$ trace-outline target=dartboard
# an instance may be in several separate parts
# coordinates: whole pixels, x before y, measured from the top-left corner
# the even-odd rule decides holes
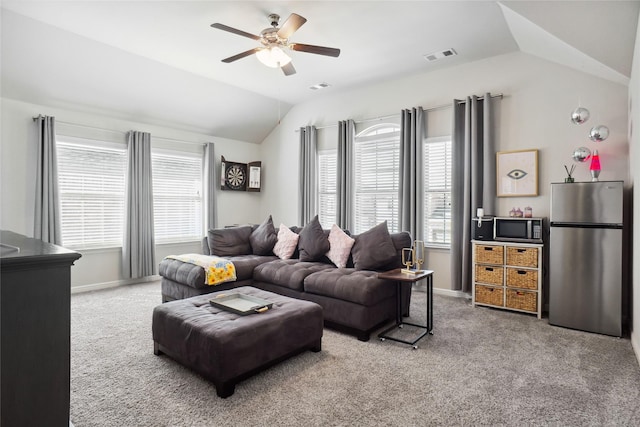
[[[225,178],[226,184],[230,189],[235,190],[244,190],[246,185],[246,167],[240,164],[228,163],[226,169]]]

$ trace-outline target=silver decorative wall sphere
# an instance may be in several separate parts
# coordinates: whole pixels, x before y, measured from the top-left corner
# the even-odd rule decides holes
[[[594,127],[593,127],[590,132],[589,137],[592,141],[597,142],[601,142],[608,138],[609,134],[609,128],[603,125],[599,125]]]
[[[576,149],[575,149],[572,156],[574,160],[574,161],[582,163],[587,161],[591,156],[591,152],[588,148],[584,147],[580,147]]]
[[[581,124],[585,122],[589,119],[590,115],[590,113],[588,109],[581,107],[577,107],[573,112],[571,116],[571,119],[574,124]]]

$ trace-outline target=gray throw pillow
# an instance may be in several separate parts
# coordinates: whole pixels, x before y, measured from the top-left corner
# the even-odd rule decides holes
[[[252,232],[252,226],[241,226],[237,227],[216,229],[209,229],[208,234],[209,245],[211,255],[220,256],[230,256],[251,254],[252,252],[249,238]]]
[[[300,231],[298,243],[299,255],[300,261],[318,261],[322,259],[330,249],[330,245],[327,234],[323,230],[317,215]]]
[[[392,239],[388,231],[387,222],[385,221],[359,235],[355,236],[355,242],[351,251],[353,259],[354,266],[356,270],[378,270],[384,268],[393,262],[397,256],[397,252]]]
[[[272,220],[272,216],[270,215],[250,234],[250,242],[253,254],[260,255],[272,255],[273,248],[277,241],[277,234]]]

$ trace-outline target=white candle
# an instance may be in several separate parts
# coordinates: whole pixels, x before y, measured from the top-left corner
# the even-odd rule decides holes
[[[482,208],[477,208],[477,216],[478,218],[482,218],[484,215],[484,209]]]

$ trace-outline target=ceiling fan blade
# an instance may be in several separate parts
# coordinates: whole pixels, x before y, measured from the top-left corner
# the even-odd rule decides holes
[[[284,72],[285,76],[288,76],[296,73],[296,71],[291,61],[289,63],[281,67],[282,71]]]
[[[303,17],[294,13],[292,13],[282,25],[280,29],[278,30],[277,35],[283,39],[287,39],[304,24],[307,20]]]
[[[261,50],[263,48],[258,47],[238,54],[227,58],[222,60],[223,61],[221,62],[230,63],[248,56],[257,52]]]
[[[333,48],[327,47],[304,44],[297,43],[293,43],[289,45],[292,50],[317,54],[328,56],[337,57],[340,55],[340,49]]]
[[[242,36],[250,38],[256,40],[260,40],[261,38],[259,36],[248,33],[223,24],[217,23],[213,23],[215,24],[211,24],[211,27],[236,34]]]

